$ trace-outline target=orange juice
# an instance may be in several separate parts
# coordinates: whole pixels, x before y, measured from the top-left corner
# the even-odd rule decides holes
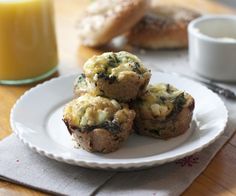
[[[55,71],[58,61],[54,26],[53,9],[51,0],[0,0],[0,83],[7,83],[11,84],[32,82],[38,79],[42,79]]]

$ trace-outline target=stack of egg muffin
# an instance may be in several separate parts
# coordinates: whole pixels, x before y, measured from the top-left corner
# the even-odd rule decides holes
[[[194,106],[194,100],[190,95],[168,84],[148,85],[151,75],[149,71],[136,56],[124,51],[116,53],[110,52],[98,56],[94,56],[84,64],[84,73],[77,77],[74,84],[74,99],[65,106],[64,111],[63,120],[77,145],[90,152],[96,152],[109,153],[117,150],[133,131],[133,127],[136,132],[142,135],[152,136],[156,138],[165,139],[179,135],[185,132],[189,127],[192,117]]]

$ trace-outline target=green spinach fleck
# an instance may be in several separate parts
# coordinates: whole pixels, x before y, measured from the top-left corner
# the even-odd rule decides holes
[[[165,104],[165,103],[167,99],[166,97],[162,96],[160,96],[159,99],[161,104]]]
[[[116,67],[120,62],[121,61],[117,58],[116,54],[112,54],[114,55],[109,55],[108,58],[108,63],[107,61],[108,66],[112,67]]]
[[[109,82],[109,84],[111,84],[115,82],[117,78],[115,77],[117,76],[110,76],[107,74],[103,72],[99,72],[98,74],[97,72],[97,77],[100,79],[104,79],[104,80]]]
[[[135,62],[132,66],[132,70],[137,73],[140,74],[142,74],[141,70],[140,72],[140,67],[141,67],[139,63]]]
[[[184,92],[180,94],[175,98],[174,103],[174,107],[173,111],[178,112],[182,110],[183,106],[186,102],[185,95],[184,97]]]
[[[114,132],[119,132],[121,128],[119,124],[119,123],[114,120],[112,121],[106,121],[103,123],[99,125],[85,126],[82,127],[77,130],[84,132],[82,131],[92,131],[97,128],[103,128],[107,130],[116,133]]]
[[[85,74],[81,73],[83,74],[80,74],[77,78],[77,83],[79,83],[83,81],[84,81],[85,77]]]
[[[167,83],[166,88],[167,93],[171,93],[171,87],[169,83],[168,85]]]

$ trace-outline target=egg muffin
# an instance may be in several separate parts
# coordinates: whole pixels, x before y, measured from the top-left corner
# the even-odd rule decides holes
[[[127,102],[133,100],[142,95],[145,89],[149,82],[151,75],[149,70],[145,68],[141,61],[136,56],[124,51],[122,51],[117,53],[109,52],[98,56],[94,56],[87,61],[84,65],[84,72],[86,79],[87,84],[91,87],[88,89],[88,93],[92,93],[93,95],[97,95],[106,97],[117,100],[123,102]],[[80,90],[78,89],[74,91],[80,94]]]
[[[180,135],[187,131],[190,126],[191,121],[194,108],[194,100],[192,96],[187,93],[176,88],[169,84],[158,84],[154,85],[149,85],[145,94],[133,103],[133,107],[136,113],[136,116],[134,124],[135,125],[135,129],[139,134],[153,137],[162,139],[166,139]]]
[[[98,96],[97,97],[86,94],[73,100],[66,105],[64,109],[63,121],[64,121],[67,127],[69,132],[73,137],[78,146],[90,152],[97,152],[108,153],[117,150],[120,146],[128,137],[132,132],[132,127],[135,114],[134,110],[130,110],[126,104],[120,104],[115,100],[102,97]]]

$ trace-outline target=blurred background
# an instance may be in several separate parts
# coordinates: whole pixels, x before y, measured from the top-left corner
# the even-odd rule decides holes
[[[236,0],[216,0],[220,3],[221,3],[225,4],[229,6],[236,7]]]

